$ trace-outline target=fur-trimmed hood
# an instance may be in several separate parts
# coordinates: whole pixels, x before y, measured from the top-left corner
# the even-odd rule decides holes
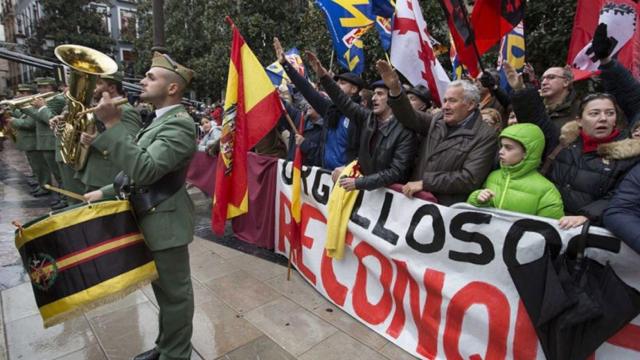
[[[640,139],[626,139],[598,145],[598,154],[604,158],[614,160],[626,159],[640,156]],[[577,121],[570,121],[563,126],[561,130],[560,142],[563,146],[567,146],[575,141],[579,138],[580,128]]]

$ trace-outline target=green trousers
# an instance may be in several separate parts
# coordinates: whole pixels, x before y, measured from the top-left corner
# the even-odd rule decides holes
[[[66,190],[79,194],[84,194],[85,185],[81,181],[75,177],[76,171],[69,166],[61,162],[57,162],[62,179],[62,187]],[[75,204],[81,201],[71,198],[65,198],[69,204]]]
[[[31,150],[25,152],[28,161],[31,167],[33,173],[39,185],[44,188],[44,184],[51,184],[51,173],[46,162],[42,151]]]
[[[156,346],[160,353],[160,360],[167,360],[190,359],[192,350],[191,339],[193,328],[194,302],[192,284],[190,274],[188,245],[152,252],[156,265],[159,278],[151,284],[159,307],[159,332],[156,342]]]
[[[60,171],[58,164],[55,160],[55,150],[42,150],[41,153],[46,162],[49,173],[53,174],[53,176],[56,180],[57,186],[61,187],[63,183],[62,184],[62,179]]]

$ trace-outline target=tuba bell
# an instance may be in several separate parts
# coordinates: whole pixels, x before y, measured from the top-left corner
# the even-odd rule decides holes
[[[97,80],[100,76],[113,74],[118,70],[116,62],[105,54],[91,48],[77,45],[61,45],[55,48],[55,56],[71,70],[69,75],[68,88],[64,95],[67,102],[67,112],[57,126],[56,133],[59,137],[61,142],[61,154],[63,161],[77,171],[83,169],[86,163],[89,151],[89,147],[80,143],[80,136],[82,132],[93,134],[96,129],[93,114],[85,112],[91,105]]]

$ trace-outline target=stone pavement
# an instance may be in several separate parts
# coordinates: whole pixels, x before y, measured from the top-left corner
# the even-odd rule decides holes
[[[213,237],[209,229],[209,201],[198,190],[190,189],[198,214],[195,241],[190,245],[191,265],[196,307],[194,316],[193,359],[371,359],[415,359],[413,357],[334,306],[320,295],[294,271],[290,282],[286,280],[286,263],[283,257],[241,242],[228,233],[222,238]],[[36,306],[31,288],[14,245],[12,220],[26,221],[47,212],[48,199],[34,199],[27,193],[26,176],[30,171],[23,155],[5,141],[5,148],[0,154],[0,272],[0,358],[27,360],[36,359],[127,359],[152,347],[157,333],[157,307],[150,285],[121,300],[99,308],[67,322],[45,330]]]

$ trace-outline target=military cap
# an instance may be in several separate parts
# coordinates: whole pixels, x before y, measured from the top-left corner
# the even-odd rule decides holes
[[[346,72],[341,74],[333,76],[335,81],[342,80],[346,81],[356,86],[359,90],[365,87],[365,83],[360,76],[352,72]]]
[[[35,92],[36,90],[34,85],[29,83],[22,83],[17,86],[17,91],[26,92]]]
[[[158,67],[166,69],[171,71],[177,74],[184,79],[187,85],[190,83],[194,75],[194,71],[174,61],[169,55],[158,52],[154,52],[152,60],[151,68]]]
[[[56,81],[54,78],[50,77],[40,77],[35,79],[36,85],[39,86],[53,85],[54,86],[56,85]]]

